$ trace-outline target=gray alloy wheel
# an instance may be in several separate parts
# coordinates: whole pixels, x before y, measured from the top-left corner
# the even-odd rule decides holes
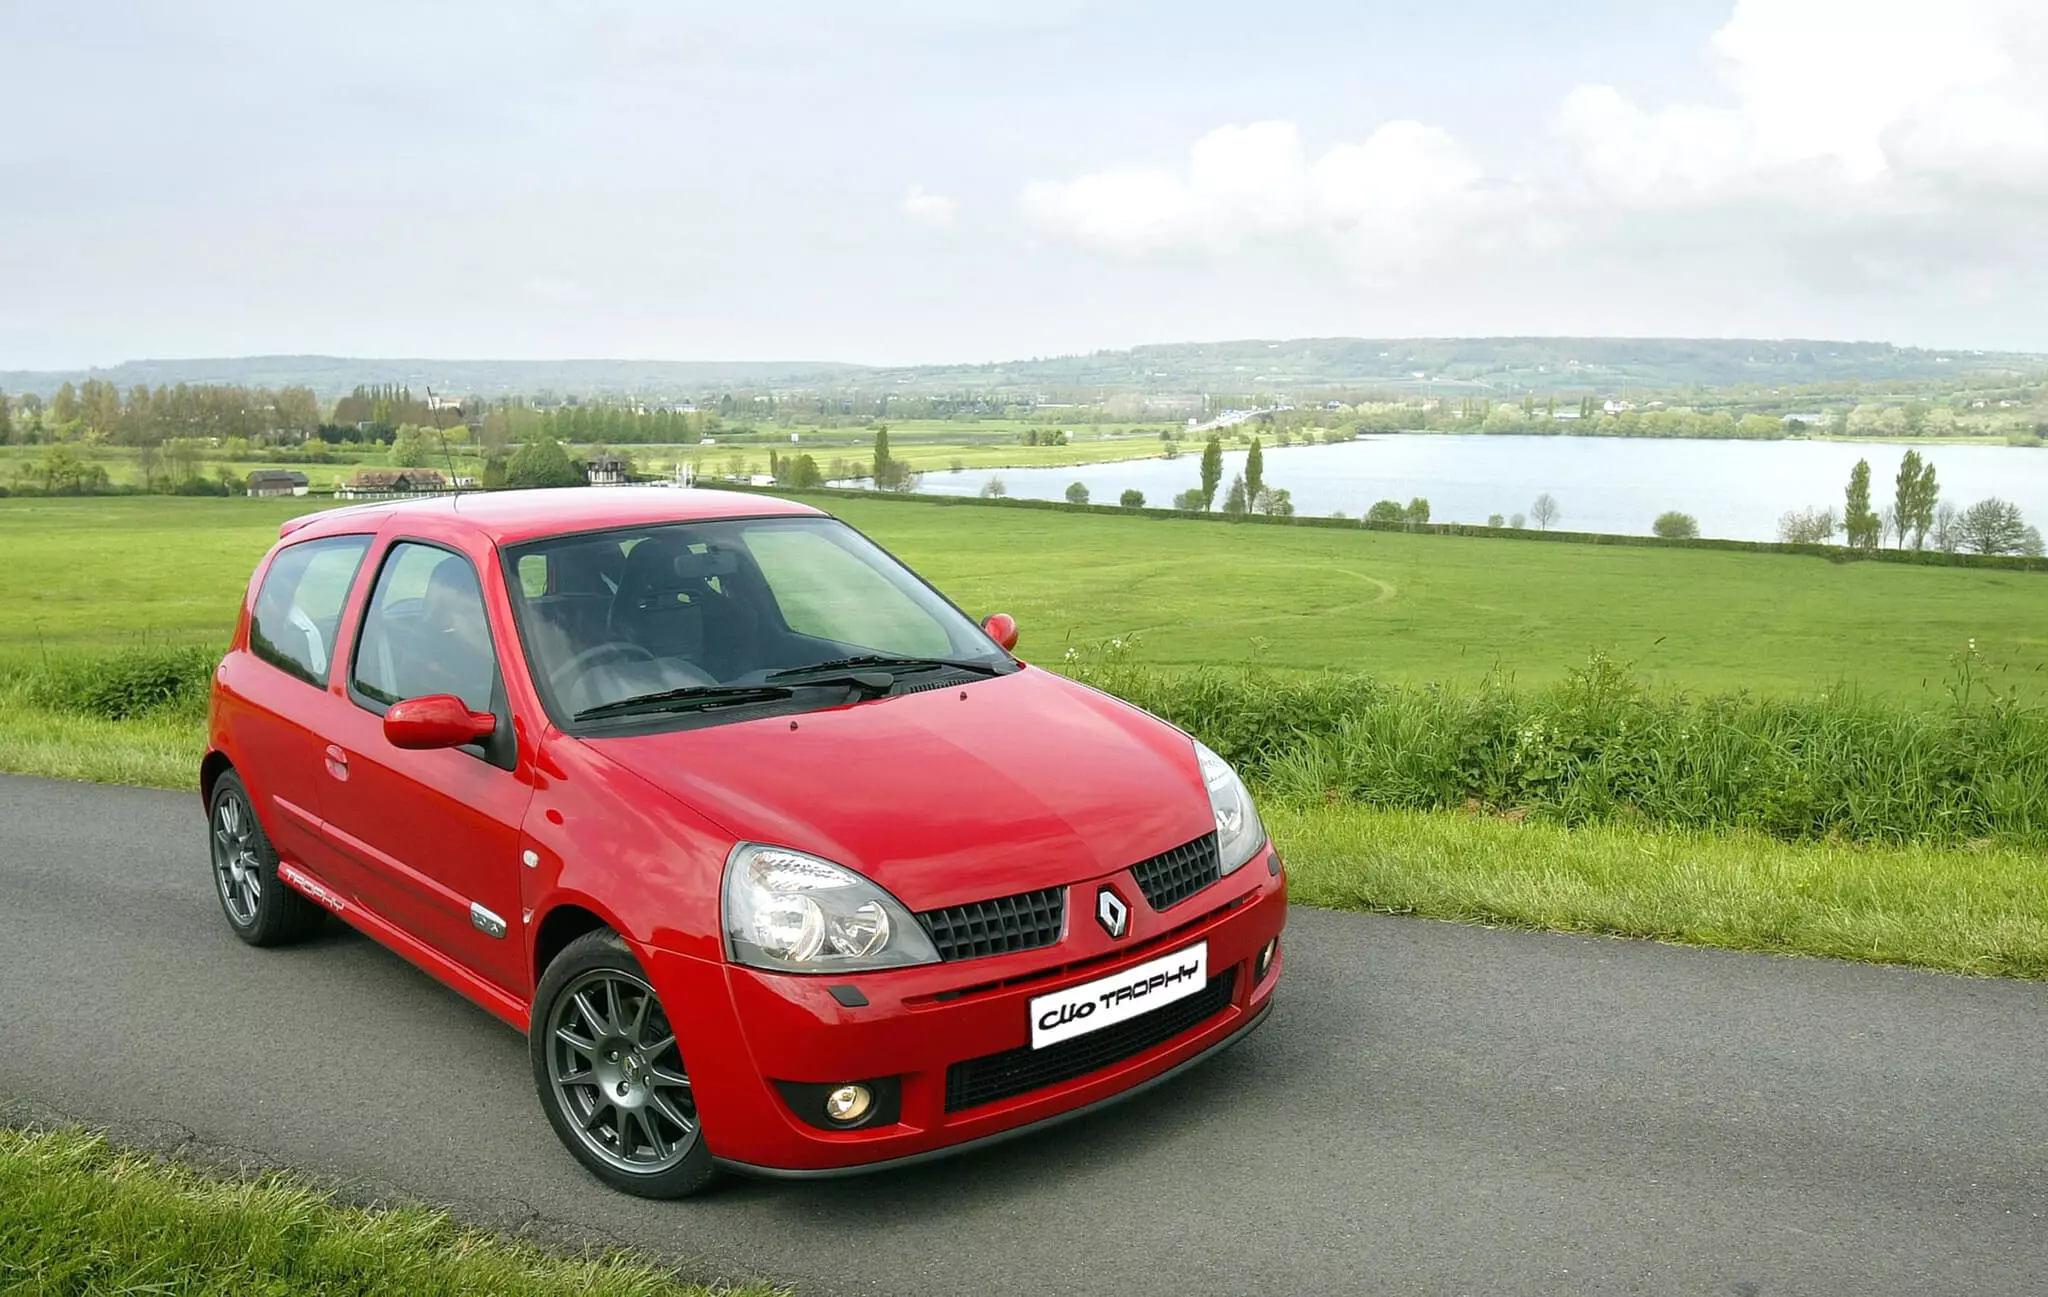
[[[657,995],[622,937],[601,929],[573,940],[548,966],[537,989],[530,1041],[531,1061],[544,1112],[564,1144],[594,1175],[612,1186],[645,1198],[675,1198],[697,1192],[711,1182],[717,1170],[702,1135],[700,1118],[674,1027]]]
[[[217,778],[208,801],[209,850],[216,895],[231,929],[242,941],[259,946],[281,945],[301,939],[320,929],[325,913],[319,906],[282,883],[277,877],[278,859],[239,773],[228,769]]]
[[[257,854],[257,831],[253,813],[241,789],[229,789],[215,799],[212,821],[212,859],[221,900],[230,922],[238,928],[254,927],[258,916],[263,884],[261,864]]]

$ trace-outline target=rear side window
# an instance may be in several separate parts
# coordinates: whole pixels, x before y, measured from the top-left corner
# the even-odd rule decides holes
[[[257,596],[250,627],[250,649],[257,657],[313,685],[326,685],[342,612],[356,573],[371,541],[369,536],[343,536],[297,543],[282,550],[272,559]]]

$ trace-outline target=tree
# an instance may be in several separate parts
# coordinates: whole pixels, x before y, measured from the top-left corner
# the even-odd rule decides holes
[[[1078,480],[1069,484],[1065,492],[1065,498],[1068,503],[1076,505],[1085,505],[1089,503],[1090,493],[1085,484]]]
[[[1505,526],[1505,520],[1502,514],[1498,513],[1494,513],[1489,515],[1487,522],[1488,526],[1494,528],[1501,528]]]
[[[2025,529],[2022,537],[2019,552],[2028,557],[2037,558],[2044,557],[2044,541],[2041,533],[2037,528],[2030,526]]]
[[[788,485],[794,489],[813,488],[823,486],[825,482],[824,476],[814,457],[808,453],[801,453],[786,463],[788,474]]]
[[[1286,489],[1267,486],[1261,490],[1252,502],[1255,511],[1274,517],[1294,517],[1295,509],[1291,499],[1291,492]]]
[[[1561,517],[1561,508],[1553,496],[1546,492],[1538,495],[1531,506],[1530,515],[1540,530],[1546,530]]]
[[[1518,512],[1510,516],[1507,524],[1510,529],[1520,530],[1525,528],[1526,524],[1526,518],[1524,514]]]
[[[1962,513],[1957,523],[1957,530],[1962,547],[1981,554],[2004,554],[2021,552],[2026,542],[2027,527],[2017,506],[1992,496],[1971,506]]]
[[[877,489],[900,493],[915,490],[918,476],[902,461],[896,460],[890,452],[887,425],[878,425],[875,438],[872,466],[873,483]]]
[[[1852,548],[1867,550],[1877,548],[1881,535],[1881,519],[1871,510],[1869,463],[1860,459],[1853,469],[1846,492],[1846,502],[1843,524],[1846,542]]]
[[[1234,476],[1223,506],[1224,515],[1232,517],[1243,517],[1249,510],[1249,500],[1244,476],[1240,473]]]
[[[522,444],[506,464],[505,485],[514,488],[526,488],[585,485],[587,480],[559,442],[547,437],[539,437]]]
[[[1141,490],[1133,489],[1127,489],[1121,493],[1119,500],[1120,507],[1133,509],[1142,508],[1145,502],[1145,498]]]
[[[1959,549],[1960,537],[1958,532],[1960,512],[1953,503],[1942,501],[1935,511],[1934,523],[1930,534],[1936,548],[1941,552],[1952,553]]]
[[[1406,511],[1402,505],[1392,499],[1382,499],[1371,506],[1365,515],[1365,521],[1369,523],[1394,524],[1403,523],[1406,519]]]
[[[1403,521],[1413,525],[1425,524],[1429,522],[1431,513],[1430,505],[1427,499],[1420,497],[1414,497],[1403,511]]]
[[[1190,488],[1175,495],[1172,507],[1176,510],[1186,512],[1200,512],[1205,510],[1207,506],[1199,488]]]
[[[980,492],[981,498],[1002,498],[1007,496],[1007,488],[1003,479],[998,475],[992,474],[983,485]]]
[[[1263,454],[1260,438],[1254,437],[1250,444],[1244,469],[1244,478],[1248,500],[1256,501],[1266,485],[1263,478]]]
[[[19,471],[23,484],[49,495],[80,495],[95,494],[109,488],[109,475],[103,466],[86,459],[68,445],[55,443],[47,449],[38,463],[24,465]]]
[[[67,380],[60,386],[47,409],[53,421],[61,428],[74,422],[79,418],[79,403],[74,385]]]
[[[412,468],[425,467],[430,461],[430,456],[435,448],[425,429],[412,425],[404,425],[399,428],[390,452],[390,461],[394,466]]]
[[[1910,538],[1913,549],[1923,548],[1927,532],[1932,528],[1939,495],[1934,466],[1923,461],[1917,450],[1909,449],[1904,456],[1896,479],[1893,505],[1897,540],[1902,549]]]
[[[1222,479],[1223,466],[1221,445],[1218,438],[1212,434],[1204,448],[1200,464],[1202,509],[1206,511],[1213,508],[1216,494]]]
[[[1664,539],[1695,539],[1700,535],[1697,520],[1691,515],[1678,511],[1666,511],[1658,516],[1653,523],[1653,534]]]
[[[1803,511],[1789,511],[1781,516],[1778,527],[1780,542],[1788,544],[1823,544],[1830,541],[1839,527],[1831,509],[1823,508]]]

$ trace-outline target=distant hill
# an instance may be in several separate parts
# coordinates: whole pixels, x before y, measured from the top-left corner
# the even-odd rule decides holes
[[[838,386],[848,376],[869,372],[858,366],[823,362],[705,362],[641,360],[462,360],[357,358],[311,355],[279,355],[234,358],[139,360],[103,368],[73,371],[0,371],[0,390],[52,392],[65,381],[106,380],[119,386],[222,383],[264,387],[307,386],[326,398],[344,395],[359,385],[400,384],[420,393],[428,386],[452,394],[500,395],[549,391],[561,394],[685,394],[733,388]]]
[[[52,392],[63,382],[97,378],[118,384],[225,383],[272,387],[303,384],[330,398],[361,384],[394,383],[467,395],[556,394],[687,396],[738,390],[839,390],[855,386],[922,394],[974,392],[1013,395],[1087,392],[1270,393],[1371,388],[1498,392],[1646,389],[1838,382],[1929,381],[1979,374],[2031,374],[2048,371],[2048,355],[1911,348],[1879,343],[1794,340],[1558,338],[1383,339],[1330,338],[1151,345],[1126,350],[971,365],[879,367],[812,361],[712,362],[641,360],[452,360],[279,356],[189,360],[145,360],[85,371],[0,371],[0,390]]]
[[[1802,384],[1838,381],[1934,380],[1976,373],[2032,373],[2048,370],[2048,355],[1903,348],[1881,343],[1785,340],[1541,338],[1375,339],[1335,338],[1158,345],[1073,356],[975,366],[929,366],[877,372],[876,381],[991,390],[1014,386],[1234,392],[1277,392],[1367,386],[1526,390],[1717,387],[1748,383]]]

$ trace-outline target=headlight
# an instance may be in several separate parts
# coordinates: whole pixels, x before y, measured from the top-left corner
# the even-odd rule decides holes
[[[731,854],[724,875],[722,905],[728,952],[736,962],[767,970],[818,973],[859,971],[938,962],[938,954],[923,928],[898,900],[853,871],[796,850],[744,843]]]
[[[1197,740],[1194,744],[1201,772],[1215,816],[1222,872],[1226,875],[1241,867],[1254,856],[1265,843],[1266,835],[1247,788],[1229,764]]]

